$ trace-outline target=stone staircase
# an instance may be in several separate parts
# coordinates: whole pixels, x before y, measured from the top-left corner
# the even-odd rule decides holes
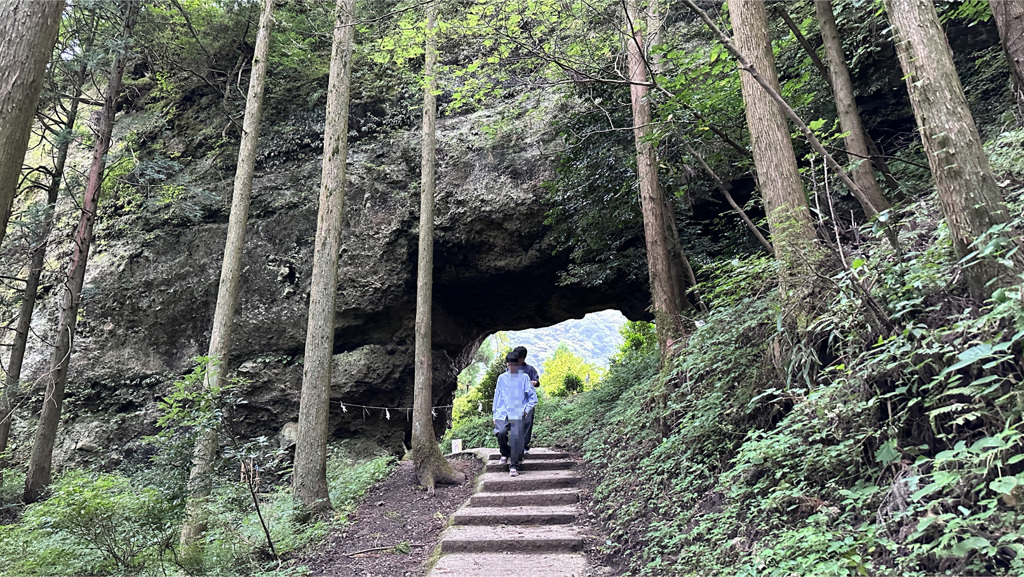
[[[584,577],[586,569],[586,559],[582,553],[584,533],[574,524],[580,513],[578,489],[579,477],[574,470],[575,462],[569,454],[553,450],[538,448],[525,457],[523,467],[518,477],[510,477],[505,467],[498,464],[499,453],[492,449],[478,449],[477,453],[486,458],[485,472],[478,478],[476,492],[454,515],[453,524],[441,536],[441,556],[427,577],[500,577],[504,575],[517,575],[533,577]]]

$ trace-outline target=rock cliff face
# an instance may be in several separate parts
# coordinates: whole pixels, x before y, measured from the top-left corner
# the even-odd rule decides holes
[[[532,136],[491,137],[477,130],[485,118],[470,115],[440,122],[433,324],[435,405],[450,405],[458,375],[484,336],[497,330],[544,326],[606,308],[617,308],[634,318],[642,316],[649,301],[645,286],[612,282],[600,289],[558,286],[557,273],[567,265],[565,257],[553,255],[554,244],[543,221],[546,209],[541,184],[552,175],[552,159],[541,152],[546,144]],[[104,241],[90,265],[81,323],[72,363],[67,414],[76,415],[56,458],[83,455],[83,447],[117,449],[132,445],[155,421],[155,403],[171,381],[191,368],[190,358],[205,353],[212,321],[231,187],[229,174],[202,183],[218,197],[206,216],[185,225],[155,227],[143,234]],[[382,139],[360,141],[351,148],[336,320],[335,370],[332,388],[331,427],[336,437],[361,436],[398,451],[409,427],[406,411],[392,409],[412,406],[413,336],[418,210],[419,149],[417,133],[399,133]],[[255,178],[239,308],[237,312],[230,363],[248,383],[241,388],[247,403],[232,408],[246,435],[275,435],[284,424],[297,418],[321,154],[311,146],[299,147],[262,164]],[[49,353],[40,347],[29,361],[29,371],[37,378],[46,368]],[[435,425],[440,432],[449,413],[439,409]],[[201,182],[203,171],[195,167],[189,177]],[[360,405],[390,409],[362,409]]]

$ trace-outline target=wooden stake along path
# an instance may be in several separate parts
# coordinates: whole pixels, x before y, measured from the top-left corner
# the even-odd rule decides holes
[[[453,524],[441,536],[441,557],[431,570],[427,577],[491,577],[511,573],[533,577],[583,577],[586,572],[586,559],[582,553],[583,533],[575,523],[580,513],[578,486],[580,479],[574,468],[575,462],[566,452],[540,448],[531,450],[518,477],[510,477],[507,468],[498,464],[500,454],[495,449],[479,449],[474,452],[486,459],[485,473],[478,478],[476,492],[455,514]]]

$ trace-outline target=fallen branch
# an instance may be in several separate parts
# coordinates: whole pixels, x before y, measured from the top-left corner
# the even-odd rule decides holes
[[[389,550],[393,550],[397,548],[400,544],[396,544],[396,545],[372,548],[362,550],[351,553],[344,554],[345,556],[352,557],[362,554],[373,552]],[[407,544],[408,547],[425,547],[425,544]]]

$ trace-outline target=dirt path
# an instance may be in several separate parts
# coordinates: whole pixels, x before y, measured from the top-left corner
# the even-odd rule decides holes
[[[428,495],[414,482],[412,462],[400,462],[396,472],[367,492],[362,503],[351,517],[352,524],[338,530],[329,536],[324,548],[296,560],[296,564],[308,566],[313,576],[376,577],[419,577],[423,575],[423,566],[436,544],[440,533],[449,517],[467,500],[473,489],[473,481],[483,465],[478,459],[469,454],[449,459],[453,466],[466,474],[469,481],[459,486],[438,486],[433,496]]]

